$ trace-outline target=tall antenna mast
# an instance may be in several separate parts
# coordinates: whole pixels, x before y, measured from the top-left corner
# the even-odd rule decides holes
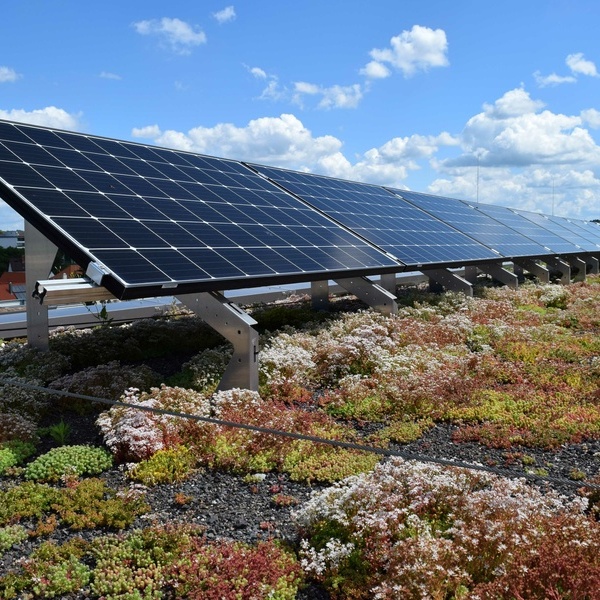
[[[479,151],[477,154],[477,160],[476,181],[476,200],[478,204],[479,202],[479,182],[480,158]]]

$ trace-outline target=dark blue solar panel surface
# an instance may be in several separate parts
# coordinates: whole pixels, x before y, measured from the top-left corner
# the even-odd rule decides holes
[[[569,219],[564,217],[550,216],[548,218],[562,226],[570,232],[575,235],[577,240],[581,240],[584,250],[592,252],[596,252],[600,250],[600,246],[595,236],[589,231],[584,222],[576,219]]]
[[[311,208],[238,162],[79,134],[0,121],[0,184],[0,196],[58,246],[65,244],[84,269],[91,260],[103,265],[121,288],[119,297],[142,295],[142,291],[125,293],[125,289],[145,286],[170,288],[182,284],[210,284],[210,289],[220,289],[260,284],[287,277],[315,279],[317,274],[374,273],[386,269],[402,270],[403,266],[357,236]]]
[[[526,211],[516,210],[516,212],[531,221],[538,224],[543,227],[556,234],[567,238],[579,247],[581,252],[598,250],[598,248],[587,239],[583,237],[578,233],[574,233],[570,227],[565,227],[566,219],[564,220],[537,213]]]
[[[581,226],[585,230],[587,235],[589,236],[591,240],[599,244],[600,244],[600,224],[596,223],[597,222],[585,221],[577,220],[576,223]]]
[[[354,231],[409,266],[461,263],[468,261],[498,259],[498,254],[452,227],[403,200],[381,187],[259,165],[251,165],[254,169],[304,200],[311,205]]]
[[[497,220],[477,210],[467,203],[460,200],[432,195],[406,191],[395,190],[396,193],[430,214],[448,223],[499,253],[506,258],[517,257],[537,256],[547,254],[549,249],[535,242]]]
[[[477,204],[475,208],[501,222],[535,242],[543,246],[547,247],[550,252],[557,254],[577,253],[581,252],[581,248],[569,240],[556,234],[552,231],[532,221],[527,219],[521,214],[509,208],[494,205],[484,204]]]

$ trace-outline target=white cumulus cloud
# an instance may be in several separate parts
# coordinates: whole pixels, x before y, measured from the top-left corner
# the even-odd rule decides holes
[[[443,67],[449,64],[447,56],[448,45],[445,32],[441,29],[435,29],[416,25],[409,31],[404,31],[397,36],[391,37],[389,48],[371,50],[370,55],[373,60],[360,72],[366,76],[380,78],[389,73],[388,65],[394,69],[400,70],[407,77],[412,76],[418,71],[425,71],[433,67]]]
[[[186,22],[176,18],[163,17],[162,19],[145,20],[134,23],[133,25],[136,31],[142,35],[153,35],[159,37],[162,43],[167,45],[174,52],[180,54],[190,54],[193,47],[205,44],[207,40],[205,33]]]
[[[555,73],[548,75],[542,75],[539,71],[534,73],[535,80],[539,87],[547,87],[560,85],[566,83],[573,83],[577,81],[575,77],[571,76],[561,76]]]
[[[594,129],[600,129],[600,111],[593,109],[587,109],[582,111],[581,112],[581,116],[582,122],[586,124],[590,127]]]
[[[235,7],[230,5],[219,11],[213,13],[213,17],[221,24],[234,20],[236,17]]]
[[[472,199],[479,198],[484,202],[549,213],[554,210],[557,215],[598,218],[600,209],[600,147],[588,129],[600,127],[600,111],[592,108],[575,115],[555,113],[547,109],[542,102],[536,101],[522,87],[507,92],[492,104],[484,104],[483,111],[468,120],[460,135],[460,154],[453,158],[440,159],[434,155],[430,162],[440,175],[429,186],[429,191],[437,194]]]
[[[13,82],[21,77],[15,70],[6,66],[0,66],[0,83]]]
[[[77,131],[80,127],[80,115],[71,114],[64,110],[53,106],[49,106],[42,109],[27,111],[22,109],[0,110],[0,118],[7,120],[20,122],[66,130]]]
[[[260,79],[267,79],[267,72],[262,69],[258,67],[249,67],[248,69],[249,71],[255,78]]]
[[[318,96],[321,98],[317,107],[326,109],[335,108],[356,108],[359,104],[363,96],[363,87],[359,84],[354,84],[346,86],[336,85],[325,87],[306,82],[294,82],[294,94],[293,101],[298,104],[302,105],[304,96]]]
[[[464,154],[456,159],[448,160],[445,166],[473,165],[476,160],[475,153],[479,151],[481,165],[496,167],[536,165],[557,162],[564,163],[581,163],[600,158],[599,149],[590,134],[582,125],[581,117],[553,113],[548,110],[542,110],[543,103],[533,100],[525,90],[519,88],[506,93],[492,105],[484,104],[484,111],[469,119],[461,135]]]
[[[132,128],[132,136],[136,138],[142,138],[151,139],[159,137],[161,135],[161,131],[158,125],[154,124],[139,128]]]
[[[573,73],[596,77],[598,76],[597,68],[593,62],[585,59],[583,53],[575,53],[567,56],[566,63]]]

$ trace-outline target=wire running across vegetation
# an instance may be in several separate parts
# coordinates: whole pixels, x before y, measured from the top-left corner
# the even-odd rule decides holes
[[[551,484],[596,490],[600,490],[600,485],[592,483],[529,473],[521,473],[517,475],[510,471],[494,467],[454,460],[428,456],[423,454],[337,440],[295,432],[281,430],[244,423],[225,420],[153,407],[136,405],[132,403],[65,391],[25,383],[9,379],[5,379],[2,384],[16,386],[27,390],[45,393],[52,395],[66,397],[112,406],[130,408],[156,414],[203,422],[215,425],[241,429],[295,439],[347,449],[372,453],[388,457],[396,457],[424,463],[430,463],[492,473],[505,477],[514,478],[522,478],[538,482],[546,482]]]

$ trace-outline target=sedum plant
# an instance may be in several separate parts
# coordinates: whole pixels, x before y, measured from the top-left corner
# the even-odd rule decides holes
[[[148,367],[144,365],[135,366],[121,365],[119,361],[111,361],[107,363],[90,367],[55,380],[49,386],[54,389],[114,400],[118,400],[125,389],[132,387],[143,389],[148,389],[157,383],[160,377]],[[77,401],[67,397],[66,404],[71,405]]]
[[[181,525],[177,526],[157,526],[141,530],[137,529],[127,533],[109,535],[96,539],[92,544],[92,553],[96,562],[92,591],[100,597],[121,600],[159,599],[163,597],[162,591],[167,582],[167,571],[191,545],[192,539],[201,533],[192,526]]]
[[[179,482],[184,480],[190,476],[194,471],[197,461],[195,456],[190,449],[182,445],[174,448],[168,448],[159,450],[153,455],[149,459],[133,464],[127,473],[128,477],[147,486],[154,486],[160,484]]]
[[[99,415],[97,422],[106,444],[118,461],[135,462],[147,459],[159,450],[179,445],[180,441],[178,431],[181,426],[181,419],[177,417],[149,412],[121,406],[115,406]],[[143,407],[154,408],[203,416],[209,416],[211,409],[209,401],[203,394],[179,387],[171,387],[163,384],[160,388],[153,388],[147,393],[134,388],[128,389],[121,398],[122,402]]]
[[[28,538],[28,534],[27,529],[22,525],[16,524],[14,525],[8,525],[0,528],[0,557],[14,545]]]
[[[167,573],[168,581],[179,597],[184,597],[190,600],[227,600],[249,599],[295,600],[302,580],[301,569],[295,557],[272,540],[259,543],[256,547],[237,542],[222,540],[214,544],[206,544],[203,539],[195,538],[177,561],[173,563]]]
[[[29,442],[21,441],[14,439],[0,444],[0,475],[5,474],[10,468],[20,464],[35,453],[35,447],[33,443]]]
[[[594,598],[600,581],[600,524],[584,513],[586,502],[581,499],[569,501],[553,492],[544,493],[520,480],[510,480],[486,473],[415,463],[395,459],[377,467],[372,473],[350,478],[317,494],[294,514],[302,534],[301,561],[307,574],[324,583],[334,598],[487,598]],[[544,591],[538,595],[529,595],[531,589]],[[573,558],[579,554],[579,565]],[[540,551],[545,558],[539,561]]]
[[[33,536],[52,533],[59,525],[73,530],[94,529],[99,528],[122,529],[132,524],[136,517],[148,511],[149,507],[144,500],[141,493],[135,490],[118,491],[108,486],[105,481],[97,478],[91,478],[82,480],[70,481],[66,487],[60,488],[44,483],[27,481],[0,491],[0,527],[28,520],[33,524],[34,528],[29,534]]]
[[[87,551],[87,542],[77,537],[59,546],[51,541],[43,542],[35,549],[29,557],[21,561],[18,570],[13,570],[0,579],[0,598],[52,598],[67,597],[86,588],[90,580],[92,569],[81,561]]]
[[[25,477],[30,480],[56,482],[65,476],[96,475],[112,466],[112,456],[104,448],[81,445],[55,447],[26,466],[25,471]]]

